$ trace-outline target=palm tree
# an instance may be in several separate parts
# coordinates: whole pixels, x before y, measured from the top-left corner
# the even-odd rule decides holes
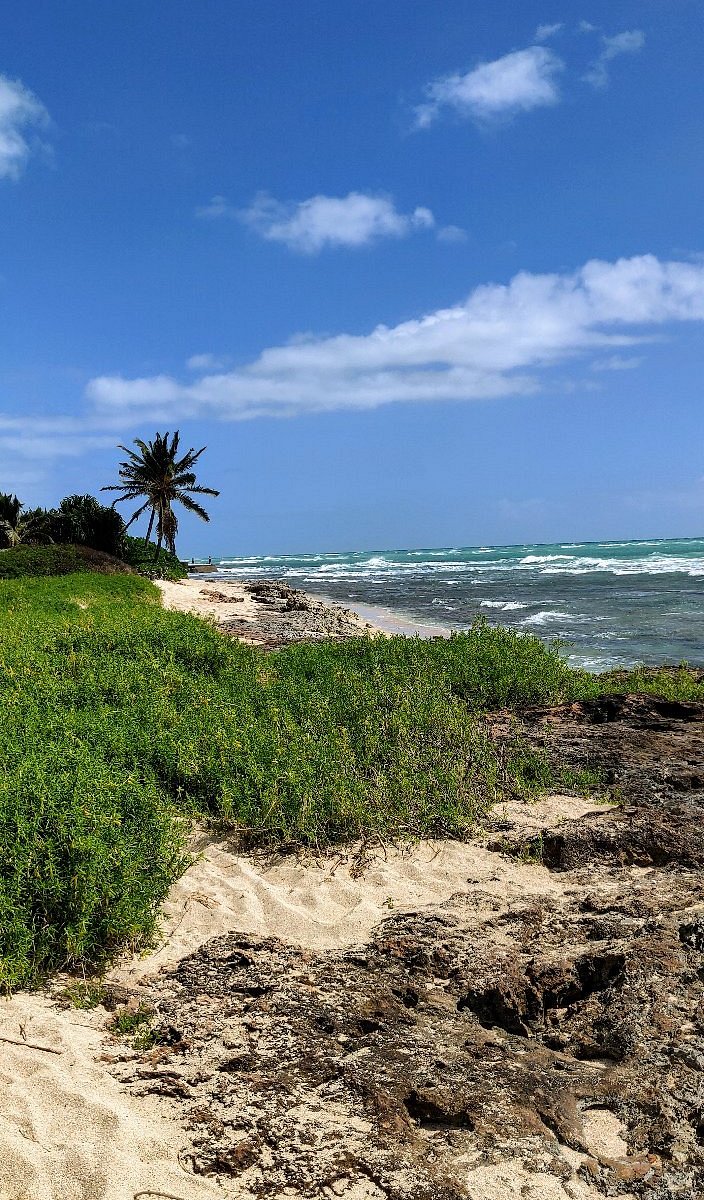
[[[11,548],[22,544],[29,545],[46,544],[52,541],[48,526],[50,516],[42,509],[27,510],[15,494],[0,493],[0,547]]]
[[[150,513],[146,539],[148,544],[155,522],[157,539],[154,563],[157,559],[163,543],[171,553],[175,553],[175,540],[179,522],[172,506],[176,501],[208,523],[210,518],[205,509],[192,498],[193,494],[219,496],[219,491],[198,484],[193,467],[206,447],[196,450],[191,447],[183,457],[178,457],[179,431],[175,431],[169,443],[169,433],[156,433],[153,443],[135,439],[138,452],[119,445],[129,458],[120,464],[119,473],[122,484],[103,487],[102,491],[116,491],[122,493],[112,504],[133,500],[143,500],[125,527],[129,528],[148,509]]]

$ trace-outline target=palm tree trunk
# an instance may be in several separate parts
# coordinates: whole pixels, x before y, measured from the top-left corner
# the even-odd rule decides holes
[[[153,563],[157,564],[162,543],[162,534],[160,530],[156,545],[155,554],[154,553]]]
[[[145,539],[145,549],[149,543],[152,530],[155,518],[155,511],[156,510],[152,509]]]

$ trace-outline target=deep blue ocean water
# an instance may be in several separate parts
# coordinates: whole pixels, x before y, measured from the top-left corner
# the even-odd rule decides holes
[[[432,625],[461,630],[481,616],[492,622],[531,632],[547,639],[564,638],[571,662],[595,670],[637,663],[688,662],[704,667],[704,539],[659,540],[382,551],[215,559],[224,578],[281,578],[302,589],[343,602],[380,607],[391,614]]]

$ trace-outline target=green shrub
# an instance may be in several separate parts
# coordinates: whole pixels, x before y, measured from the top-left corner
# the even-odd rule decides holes
[[[237,831],[248,843],[320,846],[367,836],[466,836],[495,801],[548,788],[561,781],[560,768],[516,738],[497,743],[490,736],[482,713],[596,695],[610,686],[668,688],[671,696],[702,687],[690,670],[600,678],[569,670],[555,645],[484,625],[446,639],[359,638],[346,642],[297,644],[270,654],[228,639],[195,617],[162,610],[157,589],[138,575],[91,573],[0,582],[0,868],[0,987],[13,988],[61,965],[98,964],[120,944],[142,944],[152,936],[160,901],[185,864],[186,819],[197,816]],[[74,546],[0,552],[0,563],[23,563],[24,574],[36,555],[80,553]]]
[[[188,572],[183,566],[179,558],[165,549],[160,549],[158,557],[155,562],[155,545],[151,542],[147,543],[143,538],[126,535],[124,540],[123,557],[134,569],[150,578],[171,579],[179,579],[187,576]]]
[[[130,572],[131,568],[120,560],[96,550],[81,546],[61,545],[30,546],[26,545],[0,551],[0,580],[17,579],[28,577],[63,575],[78,572],[92,571],[107,574]]]
[[[159,903],[184,864],[184,816],[206,816],[260,844],[325,845],[366,835],[466,835],[495,800],[541,785],[544,776],[525,747],[498,748],[455,688],[447,662],[456,663],[460,645],[361,639],[349,643],[301,645],[270,655],[225,638],[196,617],[163,611],[153,585],[137,576],[71,575],[60,578],[5,581],[0,586],[0,699],[6,719],[0,727],[0,985],[10,988],[63,964],[96,964],[121,943],[140,944],[151,936]]]
[[[125,526],[122,516],[113,507],[102,505],[93,495],[73,495],[62,499],[58,508],[46,514],[47,528],[52,541],[56,543],[85,546],[119,558],[123,557],[125,533]]]
[[[640,666],[631,669],[608,672],[593,677],[595,690],[598,694],[611,693],[636,693],[653,695],[664,699],[683,702],[692,701],[704,701],[704,670],[690,667],[686,662],[678,666],[657,668]]]

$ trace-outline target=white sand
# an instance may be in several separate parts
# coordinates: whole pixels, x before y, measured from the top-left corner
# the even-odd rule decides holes
[[[254,627],[262,616],[262,605],[255,601],[241,582],[232,582],[219,579],[188,578],[180,581],[155,581],[162,595],[162,604],[168,609],[195,614],[220,624],[235,619],[251,622]],[[354,625],[357,616],[360,632],[366,632],[371,626],[381,632],[383,626],[375,623],[373,617],[367,619],[346,608]],[[325,599],[324,604],[333,609],[342,607]],[[319,597],[310,597],[319,601]]]
[[[156,585],[162,593],[162,602],[165,607],[176,611],[192,613],[219,623],[235,618],[255,622],[261,608],[245,590],[242,584],[215,580],[189,579],[178,581],[156,580]],[[221,597],[228,597],[224,601]]]
[[[21,994],[0,1002],[0,1035],[61,1050],[58,1055],[0,1041],[0,1200],[131,1200],[141,1189],[186,1200],[237,1195],[236,1182],[219,1186],[186,1174],[177,1161],[188,1138],[155,1101],[126,1093],[110,1074],[102,1055],[111,1051],[104,1027],[109,1015],[101,1008],[88,1012],[60,1009],[47,996]],[[453,904],[471,907],[473,921],[495,914],[497,903],[507,905],[533,895],[553,896],[557,902],[567,883],[540,866],[519,863],[489,851],[480,841],[468,844],[452,842],[422,843],[406,853],[396,847],[381,853],[358,878],[351,860],[332,856],[314,861],[286,858],[274,863],[232,853],[222,841],[202,839],[199,858],[174,887],[164,908],[164,936],[161,946],[149,955],[131,958],[111,972],[111,978],[138,990],[146,975],[175,962],[213,936],[232,930],[269,935],[316,950],[340,948],[365,940],[376,925],[392,911],[413,911],[457,897]],[[518,806],[510,820],[527,822],[579,815],[592,806],[568,797],[555,797],[539,806]],[[487,1180],[487,1190],[477,1189],[477,1196],[514,1195],[494,1190]]]
[[[28,1041],[61,1050],[59,1055],[0,1042],[0,1197],[4,1200],[129,1200],[141,1190],[151,1188],[187,1200],[223,1196],[217,1185],[186,1174],[178,1163],[178,1154],[188,1141],[178,1125],[166,1117],[155,1100],[132,1097],[112,1078],[100,1057],[103,1052],[105,1012],[61,1011],[42,996],[19,995],[0,1001],[0,1036],[22,1040],[23,1029]]]

